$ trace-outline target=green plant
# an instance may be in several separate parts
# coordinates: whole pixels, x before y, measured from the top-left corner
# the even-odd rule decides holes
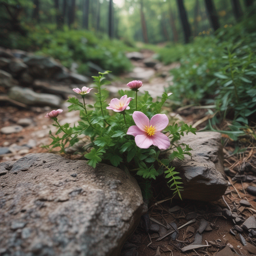
[[[62,153],[65,153],[65,147],[73,145],[79,141],[78,136],[85,135],[89,137],[88,143],[84,147],[82,151],[90,166],[94,167],[101,162],[108,163],[121,168],[132,172],[136,172],[136,177],[143,180],[142,182],[145,189],[149,187],[148,179],[156,179],[157,176],[164,174],[168,182],[170,189],[181,197],[182,183],[178,173],[174,168],[170,166],[171,162],[174,158],[183,159],[185,154],[190,155],[189,151],[191,150],[188,145],[178,143],[180,137],[189,132],[195,133],[195,129],[185,124],[180,127],[176,124],[168,127],[168,120],[167,116],[163,114],[159,114],[163,105],[169,96],[165,92],[161,99],[154,102],[152,98],[147,92],[137,96],[138,87],[128,91],[119,91],[121,99],[113,99],[108,106],[106,101],[108,97],[108,91],[102,88],[102,84],[106,83],[105,76],[109,72],[105,72],[93,77],[96,87],[92,89],[97,91],[94,105],[87,105],[85,102],[85,96],[91,89],[84,87],[80,91],[79,87],[73,90],[81,95],[82,101],[74,97],[67,100],[71,104],[68,111],[79,111],[81,120],[77,126],[69,128],[69,124],[59,125],[57,118],[56,111],[47,115],[55,121],[55,125],[58,129],[55,136],[51,132],[52,143],[46,148],[51,149],[60,147]],[[145,122],[149,122],[148,126],[142,125],[142,118]],[[132,100],[131,96],[135,96],[135,89],[137,101]],[[114,115],[107,110],[107,108],[115,111]],[[147,198],[150,193],[146,191],[145,195]],[[144,139],[138,138],[135,136],[143,136]],[[64,136],[60,137],[61,132]],[[141,118],[137,118],[138,114]],[[165,154],[168,150],[169,154]]]

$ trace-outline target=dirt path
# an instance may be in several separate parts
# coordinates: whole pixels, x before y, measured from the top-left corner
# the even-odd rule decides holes
[[[226,246],[233,247],[239,255],[249,255],[242,243],[240,234],[249,242],[253,244],[254,240],[248,236],[248,232],[243,230],[235,235],[230,234],[230,229],[236,225],[240,226],[243,223],[238,219],[234,221],[234,217],[246,219],[251,216],[256,212],[256,208],[255,197],[247,193],[246,189],[249,185],[253,185],[256,178],[248,180],[241,182],[235,181],[231,183],[223,199],[216,202],[207,203],[188,201],[168,201],[161,204],[153,205],[159,201],[165,199],[161,194],[154,195],[148,217],[153,218],[164,225],[175,222],[178,227],[186,223],[190,220],[191,215],[197,220],[185,228],[181,229],[175,241],[171,240],[169,235],[157,243],[156,239],[167,230],[162,230],[159,234],[151,232],[146,234],[143,221],[126,245],[127,250],[122,254],[128,256],[137,256],[182,255],[214,255]],[[50,142],[48,135],[49,130],[54,130],[51,120],[45,118],[45,114],[51,110],[49,108],[33,107],[34,108],[20,110],[15,107],[6,105],[0,107],[0,127],[16,125],[21,118],[27,118],[31,119],[31,124],[23,129],[19,132],[6,135],[0,133],[0,147],[11,147],[11,152],[0,156],[0,161],[16,160],[29,153],[47,152],[40,147]],[[111,97],[115,96],[119,89],[126,89],[126,83],[131,80],[141,78],[144,85],[142,89],[149,92],[153,97],[161,96],[164,91],[172,82],[172,78],[169,73],[170,69],[179,67],[178,62],[168,66],[157,63],[152,67],[146,67],[143,60],[133,61],[134,69],[132,72],[111,83],[108,87],[111,93]],[[207,232],[203,232],[202,237],[202,245],[206,241],[213,246],[195,251],[182,253],[179,248],[183,245],[186,238],[192,243],[195,236],[195,231],[199,228],[202,218],[209,222],[209,227]],[[67,105],[63,105],[64,114],[60,115],[61,124],[67,122],[73,124],[77,122],[79,118],[78,113],[76,114],[67,112]],[[184,116],[185,120],[194,123],[200,116],[199,112],[196,113],[192,110],[191,114]],[[230,167],[232,161],[237,161],[236,156],[231,157],[227,154],[225,154],[226,166]],[[144,59],[152,58],[153,53],[146,50],[142,52]],[[246,207],[240,203],[241,199],[247,200],[252,206]],[[254,177],[254,172],[244,170],[242,174],[246,176],[250,175]],[[224,213],[228,208],[232,209],[233,217],[228,216]],[[169,209],[176,206],[178,210],[170,213]],[[234,173],[230,176],[241,174],[241,170]],[[231,149],[227,143],[226,152]],[[88,103],[93,100],[87,98]],[[189,230],[191,234],[189,238]]]

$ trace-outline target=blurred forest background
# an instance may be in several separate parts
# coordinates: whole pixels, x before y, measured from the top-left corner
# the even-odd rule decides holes
[[[239,135],[244,133],[240,130],[249,125],[251,120],[255,121],[256,103],[256,59],[255,55],[256,43],[256,22],[255,9],[256,1],[252,0],[0,0],[0,46],[4,48],[12,48],[35,52],[36,54],[50,56],[60,61],[65,67],[70,68],[74,61],[78,64],[78,73],[89,76],[89,69],[91,65],[97,65],[106,70],[111,70],[113,74],[118,75],[131,70],[132,66],[125,53],[142,49],[148,49],[157,53],[156,58],[166,65],[178,61],[182,67],[170,71],[174,78],[169,91],[173,91],[173,102],[178,106],[191,104],[208,106],[208,113],[211,117],[208,128],[213,129],[224,119],[228,118],[234,121],[223,126],[228,131],[228,135],[235,139]]]

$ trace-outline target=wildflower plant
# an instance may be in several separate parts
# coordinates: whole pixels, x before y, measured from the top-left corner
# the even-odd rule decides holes
[[[190,149],[188,145],[178,143],[180,137],[189,132],[195,133],[195,129],[186,124],[180,125],[169,125],[169,121],[167,115],[159,113],[165,102],[169,97],[167,93],[163,93],[161,99],[153,102],[152,98],[147,91],[143,94],[138,94],[138,90],[142,86],[142,82],[136,80],[127,84],[127,91],[119,90],[120,99],[116,98],[107,103],[108,95],[108,91],[101,87],[106,83],[105,76],[109,71],[103,73],[99,72],[99,76],[94,76],[95,92],[95,101],[94,105],[88,105],[85,101],[85,94],[90,93],[92,88],[85,88],[81,90],[77,88],[73,90],[78,94],[78,98],[74,97],[68,99],[70,106],[68,107],[69,111],[79,111],[81,120],[77,126],[72,127],[68,124],[60,125],[57,119],[57,115],[53,115],[52,119],[58,129],[55,136],[50,132],[52,143],[46,147],[51,148],[61,147],[61,153],[65,153],[65,148],[73,145],[79,141],[79,136],[84,135],[88,136],[88,143],[83,147],[82,152],[89,165],[95,168],[97,164],[103,162],[120,168],[126,171],[128,170],[135,174],[140,182],[142,188],[147,188],[147,191],[142,191],[145,199],[148,199],[150,181],[160,175],[164,175],[171,190],[181,198],[182,184],[181,178],[175,168],[170,166],[175,157],[182,160],[185,154],[190,155]],[[49,113],[47,116],[52,117]],[[65,134],[61,137],[58,135]]]

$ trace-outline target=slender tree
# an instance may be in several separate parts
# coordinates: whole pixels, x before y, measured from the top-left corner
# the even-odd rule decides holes
[[[220,28],[220,26],[217,12],[214,4],[212,0],[205,0],[205,4],[208,16],[209,19],[212,27],[214,31],[215,31]]]
[[[84,0],[83,5],[83,14],[82,27],[88,30],[89,28],[89,11],[90,1],[88,0]]]
[[[109,0],[109,6],[108,21],[108,34],[110,39],[111,37],[111,40],[114,36],[114,25],[113,27],[114,23],[113,25],[114,18],[113,11],[113,0]]]
[[[56,23],[58,28],[61,28],[62,23],[61,18],[62,20],[60,10],[59,0],[54,0],[54,4],[56,15],[55,13]]]
[[[199,0],[196,0],[194,11],[194,36],[196,36],[198,32],[198,24],[199,8]]]
[[[39,15],[40,7],[40,0],[33,0],[33,3],[34,7],[33,5],[32,19],[36,20],[39,24],[40,21],[40,17]]]
[[[76,0],[70,0],[68,1],[70,4],[68,11],[68,24],[70,28],[73,23],[74,23],[75,19],[75,14]]]
[[[232,6],[234,14],[235,17],[237,21],[239,21],[243,14],[242,11],[241,7],[240,2],[239,0],[232,0],[231,3],[232,1]]]
[[[247,7],[251,7],[253,4],[254,1],[255,3],[255,0],[244,0],[246,8]]]
[[[172,10],[170,2],[171,0],[168,1],[169,13],[170,23],[173,35],[173,39],[176,44],[178,41],[178,35],[176,27],[175,20],[174,12]]]
[[[148,39],[147,30],[146,22],[144,13],[144,9],[143,0],[140,0],[140,12],[141,20],[142,30],[143,38],[145,43],[148,43]]]
[[[64,25],[65,24],[65,20],[67,19],[65,19],[66,15],[67,5],[67,0],[63,0],[62,11],[61,24]]]
[[[187,13],[184,5],[183,0],[176,0],[178,6],[180,18],[182,24],[184,35],[185,43],[189,43],[189,40],[191,36],[191,31],[187,16]]]
[[[97,19],[96,30],[99,31],[100,31],[100,22],[101,18],[100,20],[101,16],[101,5],[100,0],[98,0],[98,4],[97,15]]]

